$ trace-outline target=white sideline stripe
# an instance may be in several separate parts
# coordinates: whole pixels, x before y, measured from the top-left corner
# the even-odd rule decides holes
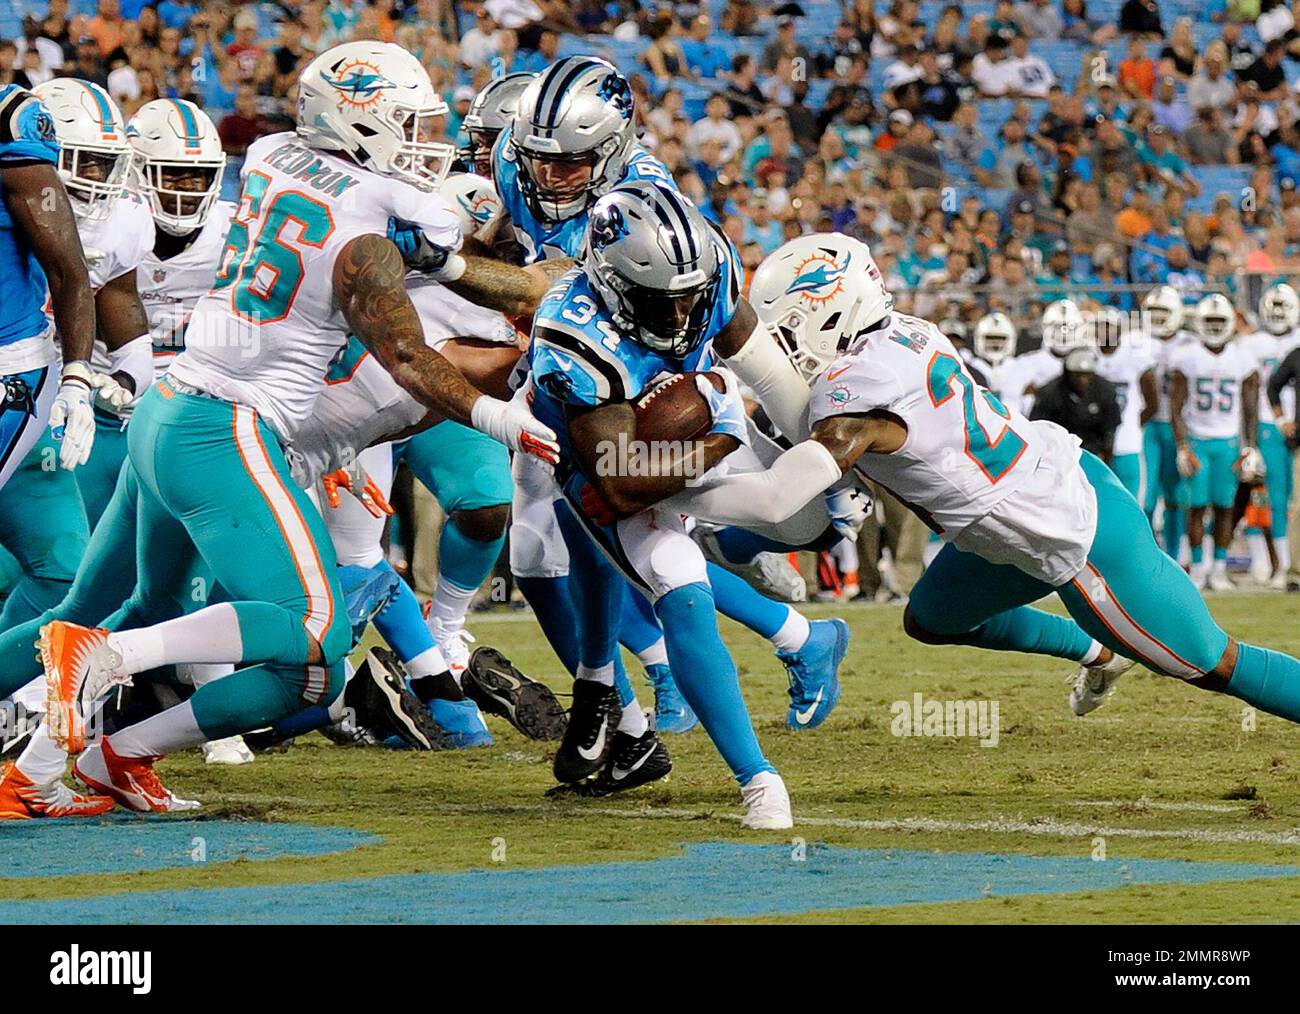
[[[1139,811],[1148,809],[1155,810],[1183,812],[1238,813],[1246,808],[1246,802],[1228,803],[1162,802],[1147,800],[1080,800],[1069,801],[1068,805],[1075,807],[1092,807],[1107,808],[1128,807]]]
[[[1065,821],[1050,817],[961,821],[921,817],[908,817],[892,819],[863,819],[824,817],[802,817],[795,814],[795,827],[825,827],[859,830],[941,833],[978,832],[1054,837],[1104,837],[1187,841],[1222,844],[1242,843],[1300,846],[1300,828],[1278,832],[1243,830],[1216,830],[1200,828],[1170,829],[1129,828]],[[567,812],[627,819],[724,820],[739,823],[742,814],[716,811],[678,808],[648,808],[644,810],[575,806],[566,811],[556,806],[521,804],[491,805],[440,805],[435,812],[450,814],[483,813],[561,815]]]

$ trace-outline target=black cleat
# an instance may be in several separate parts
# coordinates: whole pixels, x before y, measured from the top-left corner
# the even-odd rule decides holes
[[[565,711],[549,687],[521,673],[499,650],[485,646],[476,649],[471,656],[463,678],[463,689],[466,695],[476,703],[482,712],[503,717],[525,736],[535,740],[559,740],[564,736],[567,725]]]
[[[653,730],[647,730],[639,739],[621,731],[616,732],[608,764],[598,776],[575,787],[578,795],[593,797],[604,797],[661,779],[671,772],[672,763],[666,746]]]
[[[351,712],[355,727],[364,730],[381,742],[391,736],[397,736],[412,748],[419,750],[440,750],[445,748],[443,729],[435,724],[428,710],[407,686],[406,671],[394,653],[381,647],[373,647],[344,690],[344,703]]]
[[[590,680],[575,680],[572,705],[568,725],[554,761],[553,769],[556,779],[566,783],[579,781],[594,774],[605,766],[622,709],[618,693],[614,687]]]

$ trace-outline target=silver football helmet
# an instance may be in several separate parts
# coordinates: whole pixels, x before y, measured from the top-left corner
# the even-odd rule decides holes
[[[1300,297],[1293,286],[1283,281],[1272,285],[1263,293],[1260,303],[1260,319],[1266,330],[1273,335],[1280,336],[1284,335],[1300,326]]]
[[[608,62],[592,57],[571,57],[560,60],[536,76],[520,96],[505,156],[518,162],[521,192],[530,211],[545,222],[563,222],[583,212],[622,180],[635,142],[633,93],[625,77]]]
[[[1221,349],[1233,336],[1236,330],[1236,314],[1232,304],[1222,293],[1211,293],[1198,302],[1195,311],[1195,327],[1202,344],[1211,349]]]
[[[1005,313],[996,311],[982,317],[976,326],[973,341],[975,354],[995,368],[1007,359],[1015,355],[1018,334],[1015,325]]]
[[[532,73],[518,72],[494,79],[478,92],[462,122],[462,127],[468,138],[468,144],[460,149],[459,155],[471,171],[490,180],[493,176],[491,155],[499,135],[510,128],[517,112],[521,95],[536,76]]]
[[[1048,305],[1043,313],[1042,322],[1043,344],[1057,359],[1063,359],[1074,349],[1087,344],[1083,315],[1078,306],[1073,300],[1067,298],[1058,300]]]
[[[639,181],[617,188],[597,201],[591,211],[581,259],[587,278],[617,325],[638,341],[659,354],[682,358],[702,343],[719,299],[738,302],[739,275],[733,264],[729,292],[722,292],[723,261],[733,256],[728,243],[681,193],[644,181]]]
[[[1148,292],[1142,303],[1142,312],[1145,326],[1158,338],[1166,340],[1176,334],[1183,324],[1184,310],[1182,299],[1177,290],[1168,285],[1160,285]]]

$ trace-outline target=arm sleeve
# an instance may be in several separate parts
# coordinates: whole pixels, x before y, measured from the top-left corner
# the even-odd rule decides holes
[[[1281,407],[1281,393],[1288,384],[1295,383],[1300,376],[1300,346],[1290,352],[1277,367],[1270,379],[1267,386],[1267,397],[1270,404],[1275,410]]]
[[[135,396],[141,396],[153,382],[154,368],[151,337],[147,334],[133,339],[117,349],[109,353],[110,373],[123,373],[132,378]]]
[[[804,434],[804,419],[809,400],[809,388],[794,366],[778,346],[766,327],[760,321],[742,348],[733,356],[724,360],[742,382],[750,387],[773,423],[790,440],[799,440]]]
[[[828,449],[819,442],[810,440],[798,444],[778,457],[767,471],[723,476],[682,492],[664,502],[664,506],[709,522],[726,525],[780,524],[791,517],[816,496],[828,489],[841,478],[840,468]]]

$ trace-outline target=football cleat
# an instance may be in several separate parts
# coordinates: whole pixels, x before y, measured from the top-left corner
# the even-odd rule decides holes
[[[161,756],[125,757],[116,754],[108,740],[104,740],[94,749],[88,750],[79,757],[73,767],[73,776],[93,791],[110,797],[125,807],[139,813],[185,812],[201,809],[201,802],[176,797],[162,782],[154,766]]]
[[[1101,706],[1113,692],[1119,678],[1137,663],[1133,660],[1114,653],[1111,660],[1101,665],[1081,666],[1075,675],[1067,679],[1073,684],[1069,696],[1069,705],[1076,715],[1082,717]]]
[[[655,731],[662,733],[684,734],[692,730],[698,723],[698,718],[677,687],[670,667],[666,663],[646,666],[646,675],[655,693]]]
[[[728,559],[722,549],[715,529],[702,526],[696,528],[693,537],[704,553],[708,560],[740,576],[765,595],[786,602],[802,602],[808,599],[807,584],[799,571],[791,562],[787,554],[772,552],[760,552],[750,562],[738,563]]]
[[[56,620],[40,628],[38,646],[45,672],[47,696],[47,718],[52,738],[59,747],[74,755],[84,750],[87,742],[86,721],[96,701],[114,686],[129,684],[132,677],[122,672],[122,657],[108,645],[108,631],[101,628],[89,628]]]
[[[523,674],[498,650],[486,646],[477,648],[469,659],[463,679],[464,692],[483,712],[504,718],[526,737],[536,740],[559,740],[564,736],[567,725],[566,713],[552,691],[546,685]]]
[[[352,713],[354,726],[369,731],[379,741],[396,736],[408,747],[419,750],[436,750],[450,748],[446,735],[408,686],[406,671],[394,653],[382,647],[375,647],[370,649],[344,690],[344,705]]]
[[[204,743],[202,747],[205,763],[210,764],[233,766],[241,765],[253,762],[256,757],[240,735],[229,737]]]
[[[553,769],[555,777],[561,782],[577,782],[598,772],[605,766],[622,710],[619,694],[613,686],[590,680],[575,680],[572,706],[567,727],[554,761]]]
[[[474,643],[475,639],[463,626],[450,629],[435,620],[430,620],[429,629],[447,664],[449,669],[458,680],[469,664],[470,652],[468,645]]]
[[[778,653],[777,657],[786,666],[789,677],[789,694],[791,701],[787,718],[788,727],[795,730],[813,728],[823,723],[838,703],[841,692],[838,669],[847,652],[851,630],[842,619],[812,620],[809,636],[803,647],[796,652]]]
[[[1236,590],[1236,584],[1229,578],[1227,574],[1219,571],[1212,571],[1209,575],[1206,587],[1210,590],[1218,592],[1230,592]]]
[[[666,746],[653,730],[647,730],[641,737],[634,737],[622,731],[615,732],[608,762],[603,770],[595,777],[581,782],[564,784],[554,787],[545,794],[549,797],[571,795],[596,798],[609,796],[667,777],[673,766]]]
[[[783,781],[777,773],[764,771],[756,775],[741,789],[742,799],[746,807],[746,813],[741,822],[743,828],[759,830],[783,830],[793,827],[790,799]]]
[[[346,612],[353,632],[353,645],[359,644],[374,616],[385,608],[394,600],[400,588],[401,579],[390,570],[352,565],[338,567],[338,576],[344,595]]]
[[[456,701],[435,697],[428,705],[428,713],[438,728],[444,749],[467,749],[490,746],[495,742],[478,707],[473,700],[466,698]]]
[[[111,797],[104,795],[80,795],[58,780],[44,785],[36,785],[13,764],[0,768],[0,820],[21,820],[38,818],[87,817],[99,816],[111,810],[117,805]]]

